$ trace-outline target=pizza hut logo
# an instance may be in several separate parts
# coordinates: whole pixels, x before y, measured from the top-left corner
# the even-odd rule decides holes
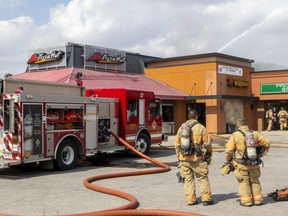
[[[53,61],[57,61],[61,59],[64,56],[65,52],[56,50],[55,50],[51,52],[53,53],[48,54],[46,53],[39,53],[33,54],[27,62],[27,64],[38,64],[45,63]]]
[[[115,56],[111,56],[107,54],[106,53],[102,54],[99,52],[97,53],[95,53],[88,58],[87,57],[87,61],[94,61],[98,63],[115,64],[122,64],[126,61],[126,57],[124,56],[119,56],[121,55]]]

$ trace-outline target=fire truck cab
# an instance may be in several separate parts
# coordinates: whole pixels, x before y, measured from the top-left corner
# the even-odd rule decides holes
[[[151,144],[159,144],[163,141],[162,128],[162,118],[160,106],[160,99],[155,97],[154,93],[149,91],[141,91],[125,89],[86,89],[86,93],[87,97],[96,97],[115,98],[119,98],[119,136],[131,145],[135,147],[139,151],[145,154],[149,152]]]

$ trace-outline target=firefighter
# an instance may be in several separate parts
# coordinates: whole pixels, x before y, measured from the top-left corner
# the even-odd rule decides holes
[[[272,107],[271,109],[270,107],[268,111],[266,111],[266,116],[268,127],[267,125],[267,130],[270,131],[272,130],[274,118],[273,113]]]
[[[235,167],[235,176],[239,183],[240,205],[248,207],[254,205],[263,205],[263,196],[259,179],[261,174],[260,171],[260,165],[262,161],[260,158],[268,152],[270,144],[268,140],[256,131],[249,130],[245,118],[241,118],[237,120],[236,126],[237,130],[232,134],[226,145],[226,160],[229,161],[233,160],[233,164]]]
[[[188,205],[192,205],[197,204],[196,190],[195,185],[195,177],[197,178],[199,185],[201,194],[202,202],[204,206],[213,205],[213,201],[212,197],[210,184],[208,176],[209,171],[208,169],[208,165],[211,161],[212,151],[211,139],[207,132],[206,128],[201,124],[197,121],[198,117],[198,113],[194,110],[190,110],[188,113],[188,120],[184,123],[181,126],[178,130],[176,137],[175,144],[176,155],[179,161],[180,174],[183,179],[184,177],[184,187],[186,199]],[[206,155],[202,150],[203,146],[206,150]]]
[[[280,129],[281,130],[286,130],[287,126],[287,122],[288,114],[286,110],[282,107],[281,108],[277,115],[279,119]]]

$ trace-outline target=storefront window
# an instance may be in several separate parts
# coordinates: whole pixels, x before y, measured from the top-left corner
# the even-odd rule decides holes
[[[281,109],[282,108],[287,111],[288,109],[288,101],[286,100],[276,100],[274,101],[266,101],[265,104],[265,110],[264,114],[265,124],[267,125],[266,111],[268,111],[270,107],[271,108],[273,112],[273,123],[272,130],[278,130],[280,129],[279,118],[277,115]]]
[[[162,116],[163,122],[172,122],[174,121],[174,117],[173,106],[172,104],[170,105],[162,105]]]

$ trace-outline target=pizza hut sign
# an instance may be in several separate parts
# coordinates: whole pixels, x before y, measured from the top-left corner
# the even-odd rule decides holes
[[[59,50],[55,50],[48,54],[46,53],[37,53],[33,54],[27,62],[27,64],[38,64],[50,62],[54,61],[58,61],[59,60],[64,56],[65,52]]]
[[[113,64],[122,64],[126,61],[126,57],[124,56],[119,55],[117,56],[113,56],[106,54],[108,53],[103,53],[103,54],[99,52],[93,54],[86,60],[89,61],[94,61],[98,63]]]

